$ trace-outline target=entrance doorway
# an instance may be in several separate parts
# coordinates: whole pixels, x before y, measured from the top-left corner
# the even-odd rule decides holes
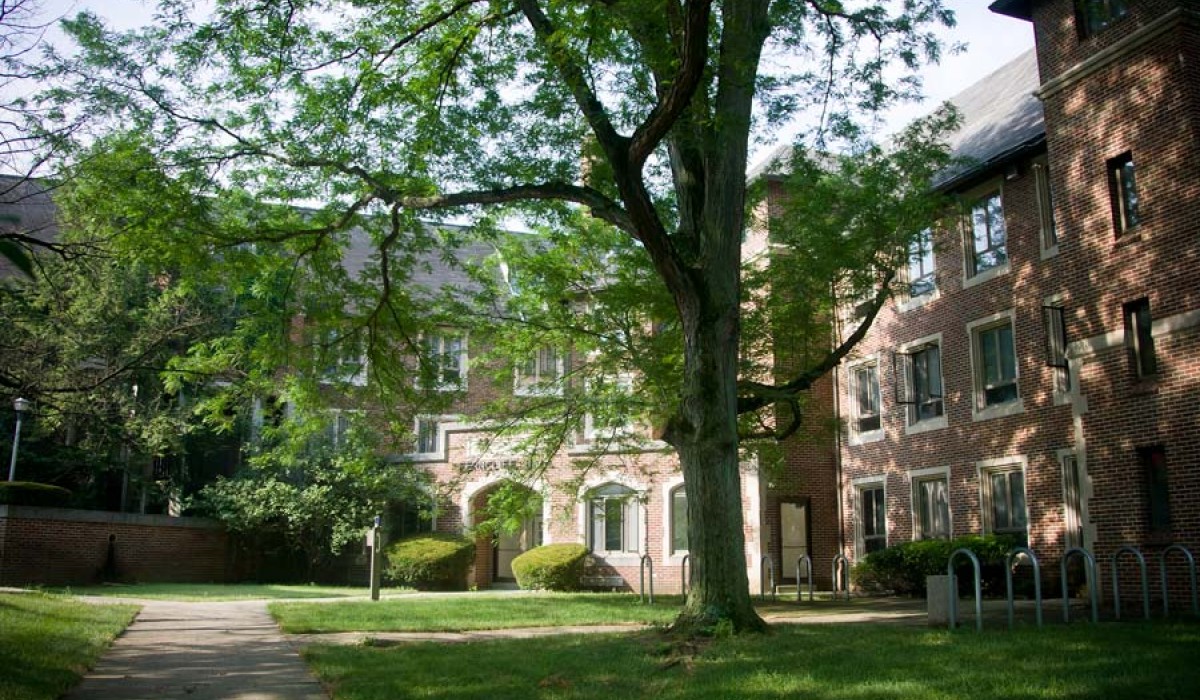
[[[493,569],[494,573],[494,580],[498,582],[515,582],[515,575],[512,568],[512,561],[520,554],[532,548],[542,545],[542,530],[543,520],[541,514],[525,519],[520,529],[515,532],[501,532],[497,534],[493,551],[494,561]]]
[[[796,502],[780,502],[780,511],[782,571],[781,578],[801,582],[798,578],[798,559],[810,552],[810,514],[807,500]],[[806,575],[804,582],[808,580]]]

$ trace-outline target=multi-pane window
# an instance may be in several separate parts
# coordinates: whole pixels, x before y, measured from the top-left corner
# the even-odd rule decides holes
[[[1170,505],[1170,489],[1164,449],[1160,446],[1137,448],[1138,456],[1145,475],[1148,512],[1148,523],[1150,532],[1156,534],[1170,533],[1172,528]]]
[[[916,236],[909,249],[907,276],[909,297],[917,297],[931,293],[935,290],[935,260],[932,239],[932,233],[930,229],[925,229]]]
[[[592,491],[589,502],[590,540],[591,550],[599,554],[612,553],[636,553],[640,551],[641,505],[634,490],[617,484],[608,484]]]
[[[416,453],[420,455],[441,454],[440,435],[440,426],[437,420],[425,418],[418,418],[416,422]]]
[[[466,344],[463,336],[455,334],[430,334],[422,337],[422,349],[424,353],[424,367],[422,373],[431,383],[431,387],[441,390],[460,389],[465,384],[466,354]]]
[[[916,479],[913,486],[916,505],[915,535],[917,539],[932,539],[939,538],[948,539],[950,535],[950,517],[947,479],[943,476]]]
[[[519,394],[539,394],[557,391],[563,370],[563,361],[559,353],[553,347],[543,347],[517,367],[515,382],[515,392]]]
[[[1053,202],[1048,165],[1044,162],[1038,162],[1033,165],[1038,206],[1039,220],[1043,250],[1049,251],[1055,248],[1058,243],[1057,230],[1053,210]]]
[[[1077,32],[1081,39],[1093,36],[1106,28],[1114,22],[1126,16],[1128,12],[1127,0],[1075,0]]]
[[[910,405],[910,424],[942,416],[944,412],[940,349],[940,345],[930,343],[896,356],[904,365],[895,369],[897,393],[897,402]]]
[[[1152,332],[1152,322],[1149,299],[1143,298],[1124,305],[1125,341],[1130,354],[1130,362],[1137,377],[1144,378],[1157,374],[1157,363]]]
[[[685,486],[679,486],[671,491],[670,499],[671,517],[670,521],[671,527],[671,553],[680,554],[688,552],[688,528],[687,495]]]
[[[977,370],[977,408],[982,409],[987,407],[1015,401],[1018,397],[1016,362],[1012,323],[1007,321],[1002,324],[976,330],[974,335],[980,364]]]
[[[859,500],[862,554],[868,554],[883,549],[887,546],[887,535],[885,493],[882,483],[859,488]]]
[[[855,394],[855,411],[854,426],[857,433],[864,433],[881,429],[880,405],[881,401],[878,372],[878,364],[872,363],[856,366],[853,370],[853,386]]]
[[[1000,191],[996,189],[977,199],[971,205],[968,214],[968,228],[970,252],[968,259],[969,277],[1004,265],[1008,262],[1006,229]]]
[[[1065,313],[1065,309],[1057,303],[1053,303],[1043,306],[1043,316],[1045,328],[1045,337],[1046,365],[1054,369],[1054,390],[1058,393],[1070,392],[1071,384],[1067,354],[1067,344]]]
[[[1108,161],[1107,165],[1113,221],[1116,234],[1120,236],[1136,228],[1140,221],[1139,210],[1139,199],[1136,181],[1134,161],[1129,151]]]
[[[1018,467],[1014,468],[993,470],[985,473],[985,493],[987,504],[990,529],[995,533],[1025,533],[1027,524],[1024,477],[1024,472]]]

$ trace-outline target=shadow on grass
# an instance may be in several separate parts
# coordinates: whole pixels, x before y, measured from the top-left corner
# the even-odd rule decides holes
[[[416,644],[389,648],[313,646],[303,655],[340,700],[370,700],[386,698],[597,698],[796,698],[839,700],[950,698],[1200,698],[1200,628],[1193,624],[1147,624],[1135,623],[973,633],[878,626],[780,626],[767,635],[713,641],[695,655],[681,655],[659,634],[571,636],[551,639],[490,641],[458,645]]]

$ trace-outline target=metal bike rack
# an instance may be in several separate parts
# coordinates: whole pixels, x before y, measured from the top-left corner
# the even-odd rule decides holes
[[[768,555],[763,555],[760,560],[761,575],[760,576],[760,598],[765,600],[767,595],[767,572],[769,572],[770,589],[772,600],[776,600],[776,584],[775,569],[773,559]]]
[[[832,564],[832,599],[837,601],[838,595],[838,589],[839,579],[843,586],[846,601],[850,601],[850,591],[849,562],[846,556],[839,552],[833,559]],[[838,576],[839,563],[841,564],[842,576]]]
[[[681,566],[680,578],[681,586],[681,593],[686,595],[690,587],[692,576],[690,553],[683,556],[680,566]]]
[[[799,557],[797,561],[796,573],[797,579],[797,602],[802,601],[802,591],[800,583],[801,564],[805,564],[807,573],[809,596],[810,603],[814,600],[814,576],[812,559],[807,553]]]
[[[1147,569],[1145,559],[1141,552],[1135,547],[1126,545],[1116,550],[1110,559],[1110,564],[1113,589],[1114,616],[1119,621],[1121,617],[1121,604],[1119,574],[1117,563],[1120,556],[1124,553],[1132,554],[1137,560],[1140,570],[1144,615],[1145,619],[1150,620],[1150,606]]]
[[[1197,569],[1195,560],[1190,550],[1181,545],[1175,544],[1167,547],[1160,553],[1159,558],[1161,577],[1161,585],[1163,597],[1163,613],[1165,618],[1169,613],[1168,578],[1166,564],[1167,555],[1172,551],[1179,551],[1185,556],[1189,570],[1192,611],[1193,616],[1200,616],[1200,607],[1197,596]]]
[[[1033,551],[1026,547],[1017,547],[1010,551],[1005,560],[1007,611],[1008,626],[1011,630],[1014,625],[1014,609],[1013,572],[1014,566],[1020,557],[1024,557],[1031,563],[1035,585],[1035,606],[1037,627],[1041,628],[1043,624],[1043,609],[1040,567],[1039,560]]]
[[[958,595],[956,579],[954,572],[954,560],[960,554],[965,554],[970,560],[973,566],[974,580],[976,626],[978,632],[982,630],[981,566],[977,557],[971,550],[964,548],[956,549],[950,556],[947,565],[949,609],[949,629],[955,629],[957,621],[957,602]]]
[[[1070,602],[1068,594],[1067,571],[1067,566],[1071,558],[1076,555],[1082,556],[1085,561],[1085,569],[1091,602],[1093,624],[1098,623],[1098,612],[1099,594],[1097,589],[1099,578],[1094,557],[1084,549],[1078,548],[1070,548],[1064,553],[1061,563],[1061,572],[1064,615],[1064,622],[1069,622],[1069,608]]]
[[[654,602],[653,581],[653,561],[650,554],[643,554],[640,560],[639,571],[639,599],[644,602],[645,598],[647,577],[646,578],[647,568],[649,569],[649,602],[652,606]]]

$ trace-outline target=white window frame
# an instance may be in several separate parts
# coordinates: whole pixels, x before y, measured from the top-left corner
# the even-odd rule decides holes
[[[323,350],[334,353],[332,365],[321,369],[318,381],[322,384],[343,383],[361,387],[367,385],[368,359],[365,349],[361,347],[354,348],[354,359],[350,360],[342,351],[347,349],[343,346],[335,347],[328,347],[335,344],[336,336],[326,338],[326,343],[323,347],[313,346],[314,361],[319,360]],[[342,343],[352,342],[347,338],[342,338]]]
[[[852,479],[851,484],[852,489],[855,542],[855,553],[857,562],[866,556],[865,532],[866,522],[864,509],[863,492],[867,490],[881,489],[883,493],[884,511],[884,548],[890,545],[891,528],[888,516],[888,510],[887,483],[885,475],[880,474]]]
[[[689,550],[680,550],[674,549],[674,508],[673,494],[680,489],[686,489],[686,484],[682,476],[677,476],[668,480],[661,485],[663,522],[662,533],[663,537],[662,548],[664,561],[672,560],[680,563],[685,555],[689,554]]]
[[[326,429],[331,431],[332,445],[335,451],[340,449],[345,434],[349,429],[349,415],[362,415],[363,411],[355,409],[330,408],[332,409],[325,409],[330,418],[332,424]],[[345,421],[345,427],[343,427],[343,421]]]
[[[944,481],[946,488],[946,505],[947,539],[954,539],[954,525],[950,470],[948,466],[913,470],[908,472],[911,492],[912,540],[933,539],[935,537],[926,537],[922,530],[921,521],[920,484],[930,481],[939,480]]]
[[[550,396],[561,395],[563,391],[562,380],[565,374],[565,353],[560,353],[557,348],[550,346],[544,346],[536,351],[533,357],[534,374],[528,375],[522,368],[523,363],[517,365],[514,369],[514,383],[513,394],[519,396]],[[554,377],[543,377],[543,354],[548,350],[555,353]]]
[[[945,385],[945,358],[943,337],[940,332],[903,344],[897,349],[898,353],[907,355],[924,346],[935,345],[939,348],[939,383],[942,389],[942,415],[930,418],[920,419],[916,405],[906,405],[905,434],[910,435],[946,428],[948,424],[948,404]],[[905,368],[904,376],[893,378],[898,382],[904,382],[910,395],[916,395],[912,363],[908,362]]]
[[[611,433],[600,434],[601,429],[596,427],[593,414],[589,411],[584,417],[583,436],[582,434],[584,446],[596,443],[598,435],[601,441],[616,440],[636,435],[637,429],[636,423],[631,419],[620,425],[611,427]],[[622,390],[631,395],[633,390],[634,382],[633,374],[629,372],[620,372],[614,377],[606,378],[615,382]]]
[[[930,227],[923,230],[908,248],[907,257],[905,266],[901,269],[900,276],[904,284],[902,292],[898,295],[897,310],[902,313],[922,307],[941,296],[941,291],[937,279],[937,254],[935,240],[937,233],[934,227]],[[930,270],[924,275],[930,277],[931,289],[921,294],[914,296],[911,292],[914,259],[913,248],[921,244],[924,239],[928,247]]]
[[[464,332],[446,330],[422,335],[420,341],[422,353],[426,351],[427,343],[433,338],[438,338],[438,345],[437,352],[432,355],[422,358],[422,362],[432,362],[435,380],[432,386],[426,388],[440,392],[463,391],[467,390],[468,368],[468,335]],[[460,339],[461,343],[458,355],[458,380],[454,382],[446,382],[442,380],[444,370],[440,359],[447,356],[445,349],[447,339]],[[414,381],[417,386],[421,388],[424,372],[418,372],[418,376]]]
[[[1024,455],[1013,456],[983,460],[976,463],[979,486],[980,510],[981,524],[984,534],[1022,534],[1028,537],[1030,522],[1028,472],[1028,458]],[[1020,530],[1010,528],[1000,532],[996,530],[993,511],[994,495],[991,486],[991,477],[997,473],[1021,472],[1022,478],[1024,527]]]
[[[884,421],[883,398],[881,368],[878,354],[863,358],[847,367],[849,396],[847,403],[850,408],[849,413],[849,427],[848,436],[850,445],[860,445],[879,441],[885,438]],[[876,388],[878,401],[878,408],[879,428],[867,431],[859,431],[859,421],[862,417],[859,412],[858,391],[859,371],[872,366],[875,371]]]
[[[972,420],[979,421],[1024,413],[1024,400],[1021,388],[1020,357],[1017,350],[1015,311],[1010,309],[968,323],[966,327],[968,337],[972,371],[973,398],[972,405]],[[1006,325],[1012,330],[1013,346],[1013,369],[1017,398],[1007,402],[986,406],[985,389],[985,372],[980,334]]]
[[[964,268],[963,285],[964,290],[1009,272],[1011,261],[1007,219],[1005,215],[1003,180],[995,179],[968,192],[962,198],[963,203],[960,227],[962,231],[963,257]],[[994,194],[1000,202],[1000,217],[1005,230],[1004,255],[1006,261],[983,270],[977,270],[976,261],[974,226],[974,214],[976,206],[982,201],[991,198]]]
[[[610,562],[626,559],[637,561],[643,553],[646,523],[645,492],[616,479],[609,479],[584,490],[582,506],[585,544],[593,555]],[[607,510],[607,501],[622,499],[622,550],[612,550],[598,548],[596,540],[596,507],[598,502],[603,501]],[[627,496],[608,495],[596,496],[594,492],[611,487],[618,487],[629,491]],[[636,548],[627,550],[628,536],[626,528],[631,520],[636,524],[636,531],[634,535]],[[607,539],[607,528],[603,537]]]

